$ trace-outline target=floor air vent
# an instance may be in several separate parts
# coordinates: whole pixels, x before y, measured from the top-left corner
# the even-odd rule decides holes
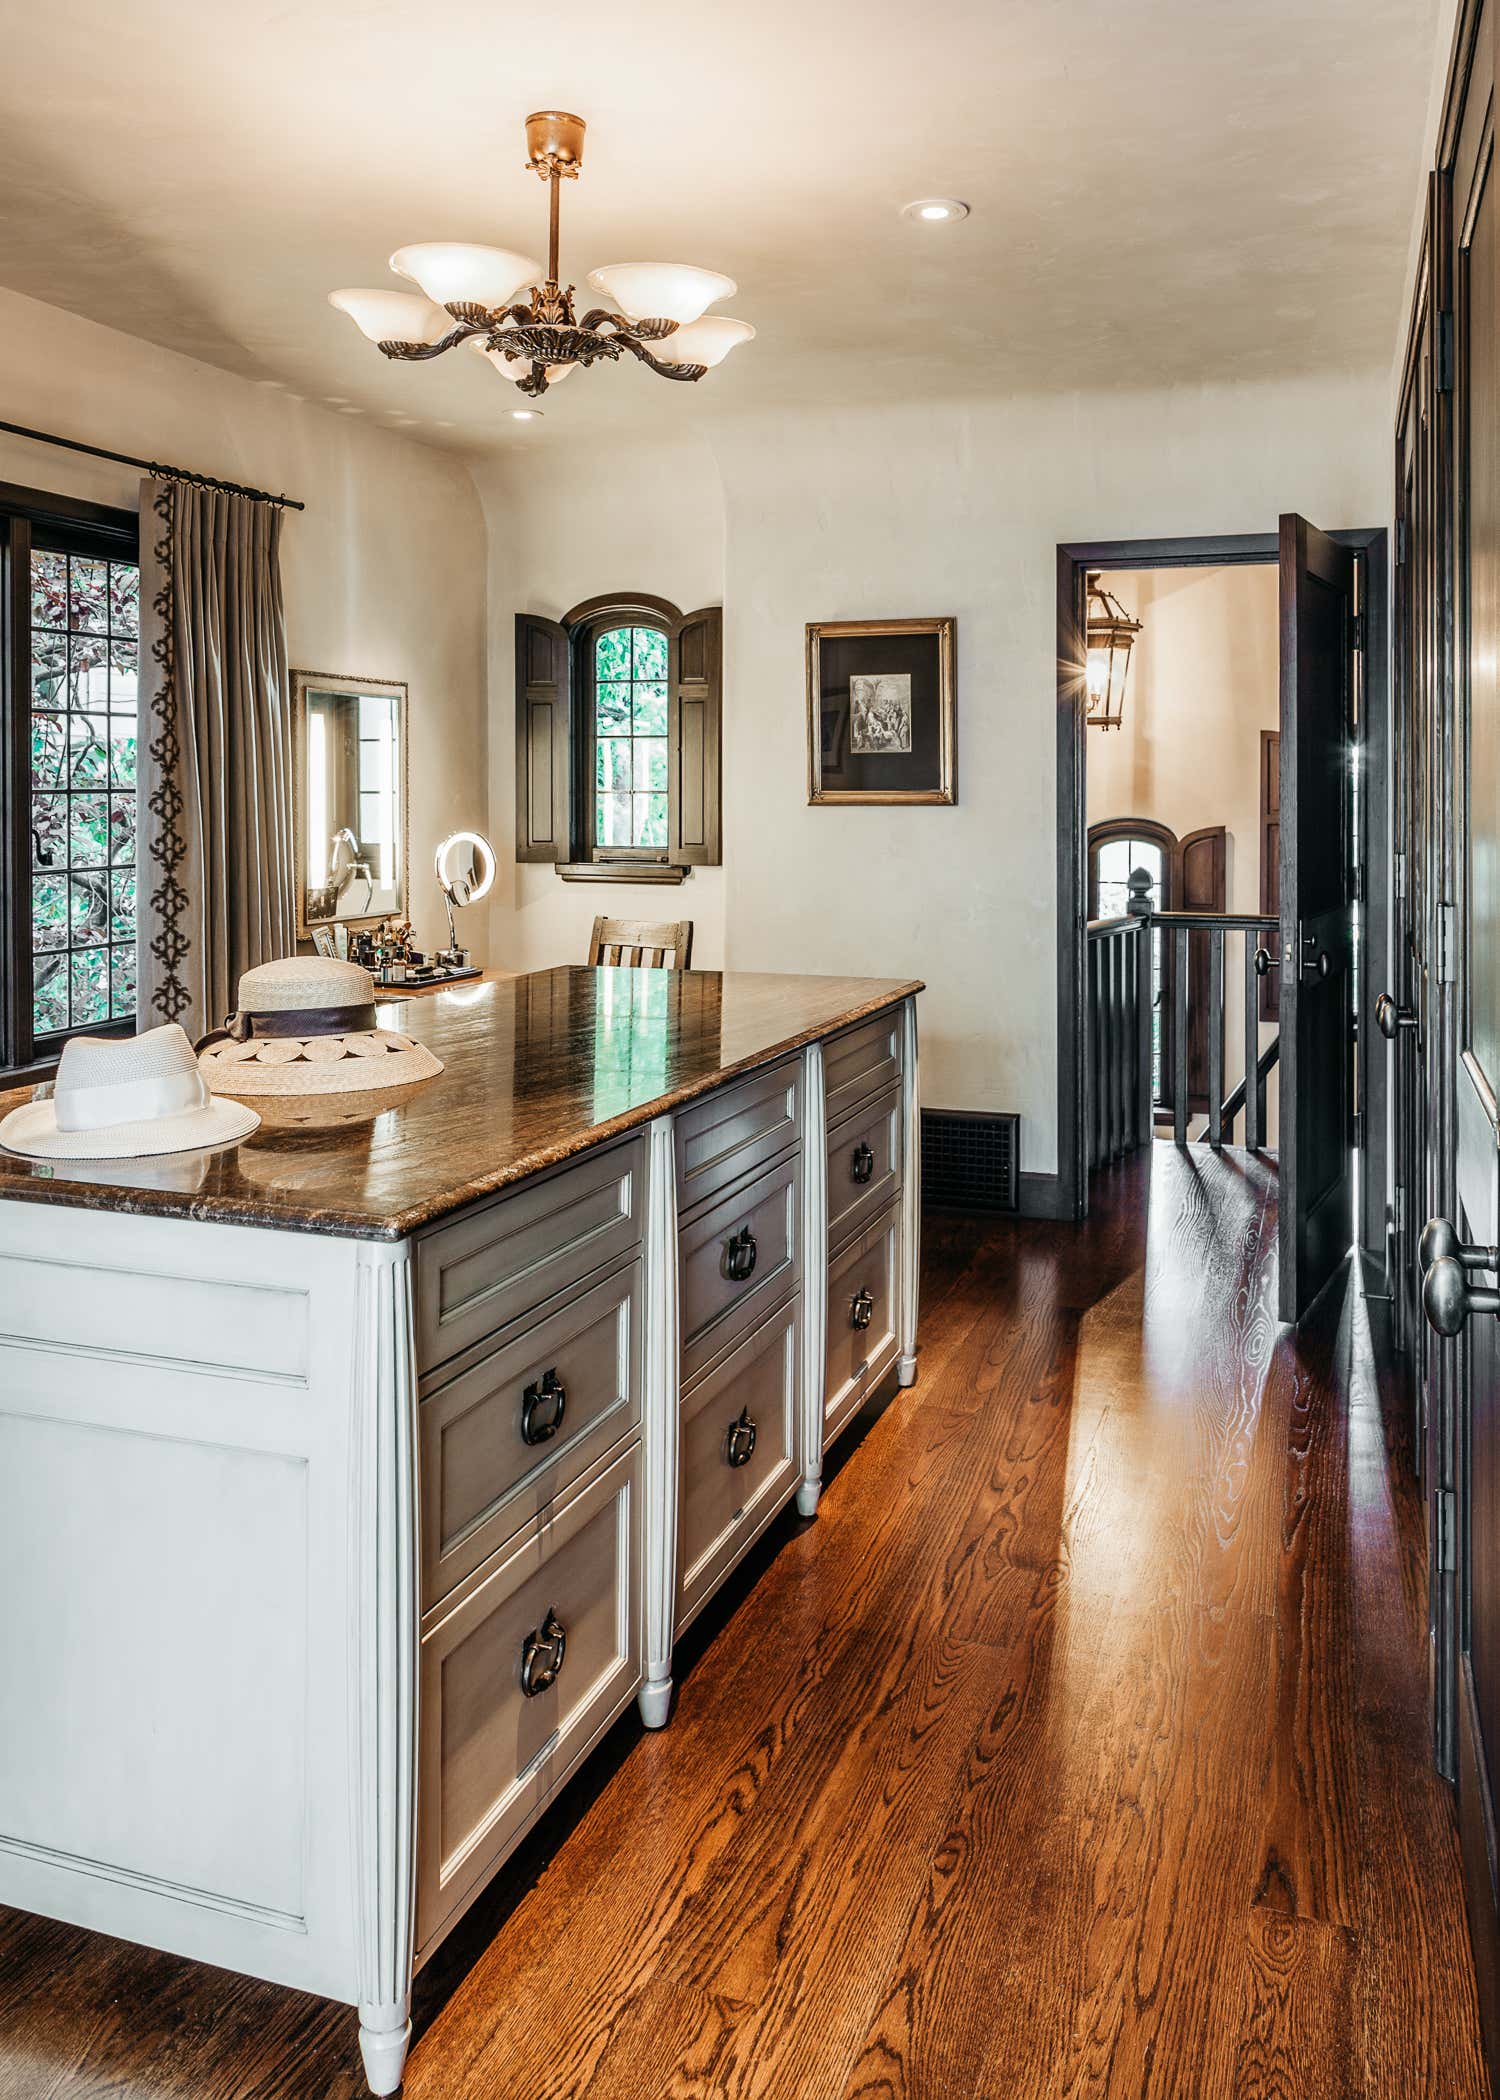
[[[1019,1114],[922,1110],[922,1200],[926,1208],[968,1212],[1013,1212],[1018,1208]]]

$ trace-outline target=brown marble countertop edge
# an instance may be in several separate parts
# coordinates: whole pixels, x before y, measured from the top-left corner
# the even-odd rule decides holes
[[[179,1192],[43,1178],[7,1182],[0,1186],[0,1199],[88,1210],[294,1232],[386,1244],[407,1239],[517,1184],[596,1147],[626,1135],[812,1043],[896,1006],[927,988],[922,979],[902,983],[886,983],[879,994],[840,1013],[696,1079],[681,1082],[663,1094],[602,1123],[583,1124],[555,1144],[537,1147],[445,1194],[377,1220],[366,1214],[311,1208],[299,1210],[222,1195],[195,1199]]]

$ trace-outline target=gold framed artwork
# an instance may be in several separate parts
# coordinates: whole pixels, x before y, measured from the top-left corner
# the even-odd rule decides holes
[[[956,666],[955,618],[812,622],[806,628],[809,804],[953,804],[956,800],[954,751]]]

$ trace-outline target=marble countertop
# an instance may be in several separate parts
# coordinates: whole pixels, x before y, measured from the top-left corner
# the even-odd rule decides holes
[[[252,1137],[224,1150],[95,1163],[31,1160],[0,1150],[0,1198],[375,1239],[399,1239],[481,1198],[668,1111],[741,1074],[923,990],[920,982],[788,975],[569,967],[491,982],[472,982],[417,1000],[382,1005],[382,1025],[400,1028],[427,1044],[444,1063],[444,1072],[415,1086],[319,1099],[254,1098],[263,1125]],[[30,1096],[24,1089],[0,1094],[0,1117]]]

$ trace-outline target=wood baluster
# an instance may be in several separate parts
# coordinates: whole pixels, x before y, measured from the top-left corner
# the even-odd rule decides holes
[[[1224,1051],[1224,988],[1225,932],[1221,926],[1210,931],[1207,1030],[1208,1049],[1209,1139],[1212,1149],[1221,1149],[1223,1141]]]
[[[1139,991],[1137,1017],[1138,1063],[1138,1142],[1143,1145],[1152,1141],[1153,1134],[1154,1091],[1153,1080],[1154,967],[1156,937],[1148,922],[1142,925],[1138,938]]]
[[[1122,994],[1120,976],[1123,947],[1121,936],[1113,932],[1107,940],[1107,962],[1109,1063],[1107,1101],[1108,1117],[1108,1156],[1112,1164],[1119,1157],[1122,1149],[1120,1128],[1122,1035],[1121,1022]]]
[[[1186,1146],[1188,1127],[1188,1048],[1189,974],[1189,930],[1178,926],[1174,931],[1174,993],[1173,1096],[1174,1140],[1178,1146]]]

